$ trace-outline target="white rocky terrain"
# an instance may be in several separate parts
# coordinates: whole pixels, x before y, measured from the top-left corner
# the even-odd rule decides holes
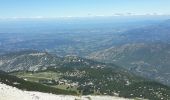
[[[80,97],[76,96],[62,95],[57,95],[46,93],[37,92],[33,92],[23,91],[18,89],[14,87],[9,86],[5,84],[0,83],[0,100],[131,100],[129,99],[122,98],[118,97],[106,96],[84,96]]]

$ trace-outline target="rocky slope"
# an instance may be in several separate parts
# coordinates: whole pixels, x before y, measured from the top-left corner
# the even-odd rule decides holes
[[[0,83],[0,100],[133,100],[131,99],[127,99],[118,97],[104,96],[84,96],[80,97],[76,96],[64,95],[57,95],[46,93],[37,92],[33,92],[23,91],[18,89],[14,87],[9,86],[5,84]]]

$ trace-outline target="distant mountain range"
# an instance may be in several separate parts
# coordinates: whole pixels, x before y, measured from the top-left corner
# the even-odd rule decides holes
[[[126,43],[116,46],[115,46],[102,50],[89,54],[89,58],[104,62],[114,63],[124,67],[125,68],[137,74],[145,77],[151,79],[158,81],[167,85],[170,85],[170,67],[169,69],[170,63],[169,64],[170,54],[170,20],[163,21],[165,22],[141,28],[133,29],[126,32],[122,34]]]
[[[134,42],[157,42],[155,43],[159,42],[170,43],[170,20],[165,20],[165,21],[155,24],[146,26],[133,29],[127,31],[122,34],[122,36],[124,36],[126,40],[129,40],[126,42],[131,42],[129,41]]]

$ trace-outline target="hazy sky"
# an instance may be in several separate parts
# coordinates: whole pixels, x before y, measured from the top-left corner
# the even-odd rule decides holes
[[[119,15],[124,14],[132,13],[133,14],[151,14],[155,13],[160,14],[170,14],[170,0],[0,0],[0,18],[20,17],[66,17],[71,16],[75,17],[86,16],[97,16],[101,15],[106,16],[111,16],[115,14]]]

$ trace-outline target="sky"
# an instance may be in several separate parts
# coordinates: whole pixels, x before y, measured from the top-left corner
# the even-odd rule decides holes
[[[0,0],[0,18],[41,18],[70,17],[81,17],[100,16],[104,16],[123,15],[134,15],[157,14],[161,14],[170,15],[170,0]]]

